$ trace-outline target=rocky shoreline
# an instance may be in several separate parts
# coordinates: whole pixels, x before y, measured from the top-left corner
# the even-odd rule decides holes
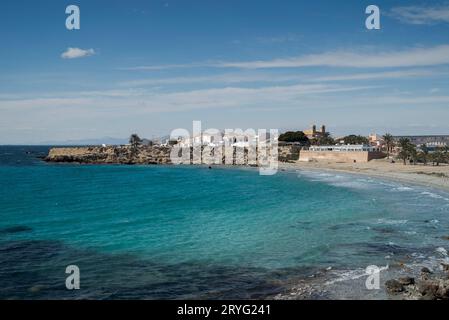
[[[160,147],[156,146],[152,147],[143,147],[134,148],[130,146],[110,146],[106,147],[92,146],[87,147],[65,147],[51,148],[47,156],[43,159],[48,162],[67,163],[96,164],[167,164],[171,163],[170,158],[170,147]]]
[[[392,265],[383,267],[380,275],[381,281],[379,290],[369,290],[364,286],[368,276],[362,268],[351,270],[334,269],[331,267],[324,269],[320,269],[309,275],[295,280],[290,284],[286,285],[287,289],[281,293],[268,297],[268,299],[281,300],[402,300],[449,300],[449,264],[440,262],[432,267],[419,266],[411,264],[393,263]]]
[[[135,147],[127,145],[125,146],[108,146],[104,147],[100,146],[74,147],[59,147],[51,148],[48,155],[43,159],[48,162],[65,163],[96,164],[172,164],[170,156],[173,147],[167,146],[139,146]],[[299,148],[295,146],[280,146],[278,149],[279,161],[284,162],[296,161],[299,157]],[[234,151],[232,163],[242,165],[250,165],[247,155],[247,150],[242,148],[241,152]],[[208,164],[204,159],[209,159],[211,155],[202,152],[201,156],[202,162],[197,164]],[[194,164],[191,158],[186,164]],[[221,164],[224,164],[224,156]]]
[[[449,300],[449,264],[441,263],[440,270],[434,271],[426,267],[422,267],[419,277],[407,276],[389,280],[385,284],[386,290],[392,298],[404,300]]]

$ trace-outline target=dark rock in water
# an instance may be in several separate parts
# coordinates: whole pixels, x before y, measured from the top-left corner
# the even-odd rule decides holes
[[[142,297],[155,300],[180,299],[188,297],[199,299],[236,299],[263,298],[277,294],[285,289],[282,284],[291,271],[286,270],[284,274],[269,275],[263,268],[221,266],[198,262],[165,263],[144,258],[131,254],[122,253],[114,254],[97,252],[97,250],[79,249],[69,246],[60,241],[22,240],[18,241],[0,241],[0,301],[11,298],[48,300],[61,299],[84,299],[88,298],[102,300],[142,299]],[[69,263],[79,265],[82,272],[81,290],[67,290],[64,285],[66,278],[64,271]],[[151,275],[145,278],[141,274]]]
[[[392,279],[393,280],[390,280],[386,281],[385,285],[388,292],[393,294],[403,292],[404,290],[404,286],[400,281]]]
[[[398,298],[409,300],[449,300],[449,278],[439,273],[435,276],[432,276],[433,272],[429,268],[423,267],[421,273],[420,279],[415,284],[415,279],[411,277],[403,277],[396,280],[390,280],[385,283],[388,293],[398,295]]]
[[[445,280],[439,279],[441,280],[432,280],[422,281],[419,286],[419,292],[423,295],[424,299],[437,300],[435,299],[444,300],[448,300],[449,298],[449,280]]]
[[[40,285],[35,285],[37,286],[30,287],[28,290],[28,292],[33,293],[39,293],[43,288],[44,290],[44,286]]]
[[[13,227],[9,227],[2,229],[0,229],[0,234],[9,234],[25,232],[29,232],[33,230],[31,227],[25,226],[11,226]]]
[[[371,229],[373,230],[380,233],[385,234],[392,234],[396,232],[397,231],[392,228],[384,227],[375,227]]]
[[[361,225],[357,223],[346,223],[344,224],[340,224],[334,225],[329,227],[330,230],[338,230],[348,228],[358,227]]]
[[[412,277],[403,277],[396,280],[401,284],[405,286],[410,285],[416,284],[415,283],[415,279]]]
[[[447,281],[443,282],[440,282],[440,284],[437,293],[437,298],[447,300],[449,299],[449,282]]]
[[[424,266],[421,270],[421,273],[431,274],[433,273],[429,268],[425,267]]]
[[[442,239],[445,240],[449,240],[449,236],[443,236]]]
[[[433,281],[429,280],[427,281],[423,281],[419,284],[418,289],[422,296],[427,300],[432,300],[437,298],[437,292],[439,288],[439,285],[437,281]]]
[[[449,264],[441,263],[441,264],[443,271],[448,272],[449,272]]]

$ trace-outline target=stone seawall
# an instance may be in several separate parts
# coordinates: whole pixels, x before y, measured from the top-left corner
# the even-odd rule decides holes
[[[348,162],[352,163],[355,162],[359,162],[364,163],[374,159],[380,159],[386,156],[384,153],[380,152],[356,151],[352,152],[346,151],[339,152],[327,151],[317,151],[301,150],[300,153],[299,161],[309,162],[310,161],[318,161],[341,162]]]
[[[58,147],[50,149],[49,153],[45,160],[49,162],[58,162],[96,164],[171,164],[170,154],[173,147],[151,146],[140,146],[136,148],[129,146],[108,146],[106,147],[92,146],[90,147]],[[234,148],[233,153],[227,154],[222,150],[222,158],[216,164],[249,165],[258,165],[258,161],[267,155],[259,154],[255,157],[248,156],[248,150],[245,148]],[[295,146],[279,146],[278,151],[278,160],[284,162],[295,161],[299,159],[299,148]],[[185,164],[210,164],[215,150],[209,148],[207,151],[203,149],[200,155],[196,155],[196,162],[193,157],[193,152],[190,158],[183,162]]]

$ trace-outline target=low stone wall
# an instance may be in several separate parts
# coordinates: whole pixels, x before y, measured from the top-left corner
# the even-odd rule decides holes
[[[383,152],[378,151],[374,152],[369,152],[368,155],[368,161],[369,161],[376,159],[382,159],[386,157],[387,155]]]
[[[301,150],[300,152],[299,161],[303,161],[307,162],[312,161],[317,161],[340,162],[346,162],[350,163],[357,162],[365,163],[371,160],[384,158],[385,154],[381,152],[375,152],[361,151],[349,152],[347,151],[343,152],[321,151],[317,151]]]

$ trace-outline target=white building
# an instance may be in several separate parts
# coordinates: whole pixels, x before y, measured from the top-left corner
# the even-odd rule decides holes
[[[225,135],[221,132],[217,134],[210,134],[205,132],[205,133],[200,134],[193,137],[181,138],[178,141],[178,145],[182,147],[191,147],[197,145],[213,147],[225,145],[230,145],[234,147],[248,147],[251,145],[257,145],[259,137],[257,135],[253,136],[242,133],[235,133],[235,132]]]
[[[366,145],[332,145],[330,146],[313,146],[309,147],[309,151],[324,152],[363,152],[367,152],[365,151],[371,152],[380,151],[380,148],[370,146]]]
[[[200,146],[198,145],[204,146],[208,146],[213,147],[221,145],[225,144],[224,143],[223,138],[221,133],[217,134],[210,134],[205,133],[194,136],[195,137],[181,138],[178,143],[180,147],[187,147]]]

